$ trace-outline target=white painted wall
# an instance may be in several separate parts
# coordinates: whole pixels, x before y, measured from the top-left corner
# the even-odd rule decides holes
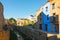
[[[34,21],[35,22],[36,21],[36,17],[34,16],[35,17],[30,16],[26,18],[30,20],[30,21]]]
[[[49,2],[47,3],[43,6],[43,11],[46,15],[50,14],[50,3]],[[48,7],[48,11],[46,13],[46,7]]]

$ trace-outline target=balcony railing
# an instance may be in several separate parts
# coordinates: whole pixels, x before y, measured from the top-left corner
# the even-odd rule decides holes
[[[54,16],[50,17],[50,22],[53,23],[58,24],[59,23],[58,18],[58,16]]]

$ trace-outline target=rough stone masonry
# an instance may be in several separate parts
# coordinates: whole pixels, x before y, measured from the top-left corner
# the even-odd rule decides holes
[[[7,31],[3,28],[7,27],[3,25],[5,25],[4,22],[4,18],[3,14],[4,10],[2,3],[0,1],[0,40],[9,40],[9,31]]]

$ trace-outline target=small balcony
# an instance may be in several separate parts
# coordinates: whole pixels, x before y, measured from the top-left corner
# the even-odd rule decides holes
[[[40,17],[38,20],[39,25],[40,24],[42,24],[42,19]]]
[[[50,22],[54,24],[59,24],[58,17],[59,16],[53,16],[51,17],[50,18]]]
[[[38,23],[41,24],[42,22],[42,17],[40,16],[38,16]]]

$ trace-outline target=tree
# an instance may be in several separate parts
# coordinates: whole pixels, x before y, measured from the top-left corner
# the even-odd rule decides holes
[[[32,25],[34,25],[34,21],[32,21]]]
[[[16,25],[17,24],[15,19],[13,18],[9,18],[9,24],[12,24]]]

